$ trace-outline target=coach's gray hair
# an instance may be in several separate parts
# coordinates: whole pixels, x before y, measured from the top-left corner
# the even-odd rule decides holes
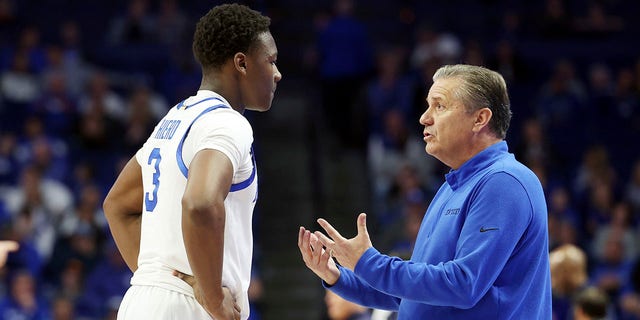
[[[511,117],[510,103],[504,78],[498,73],[483,67],[459,64],[457,65],[445,65],[438,69],[433,76],[433,80],[454,78],[462,81],[461,85],[454,90],[455,98],[460,99],[469,113],[482,108],[488,108],[492,111],[492,115],[489,125],[490,130],[495,133],[498,138],[504,139],[510,123]]]

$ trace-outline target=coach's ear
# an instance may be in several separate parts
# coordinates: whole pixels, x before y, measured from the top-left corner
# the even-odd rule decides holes
[[[239,52],[234,55],[233,60],[234,65],[235,69],[244,75],[246,75],[246,68],[247,58],[245,54],[241,52]]]
[[[485,107],[478,110],[476,110],[475,114],[474,125],[472,130],[475,132],[480,132],[483,128],[487,126],[492,117],[492,111],[488,108]]]

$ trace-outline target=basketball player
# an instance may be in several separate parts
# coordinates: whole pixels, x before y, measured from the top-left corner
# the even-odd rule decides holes
[[[257,176],[254,155],[252,150],[253,134],[250,124],[242,114],[244,110],[266,111],[270,108],[277,83],[282,77],[276,66],[277,48],[269,29],[270,19],[242,5],[231,4],[214,7],[197,23],[193,44],[193,52],[202,69],[203,79],[197,93],[174,106],[158,124],[144,145],[126,165],[105,199],[104,211],[116,243],[125,261],[134,273],[118,312],[119,319],[248,319],[249,311],[247,292],[249,284],[252,253],[252,213],[257,197]],[[173,275],[174,270],[194,278],[193,286]]]

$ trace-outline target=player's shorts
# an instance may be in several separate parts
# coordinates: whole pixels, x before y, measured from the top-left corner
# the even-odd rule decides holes
[[[175,291],[153,286],[146,286],[134,285],[129,288],[124,297],[120,306],[117,316],[117,320],[163,319],[164,320],[172,319],[189,320],[210,320],[212,319],[203,307],[193,297]]]

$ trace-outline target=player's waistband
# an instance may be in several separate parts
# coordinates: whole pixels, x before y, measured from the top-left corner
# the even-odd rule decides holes
[[[176,276],[173,275],[173,269],[163,266],[149,265],[140,266],[135,272],[130,282],[131,285],[137,285],[154,286],[182,293],[194,297],[193,289],[190,285]]]

